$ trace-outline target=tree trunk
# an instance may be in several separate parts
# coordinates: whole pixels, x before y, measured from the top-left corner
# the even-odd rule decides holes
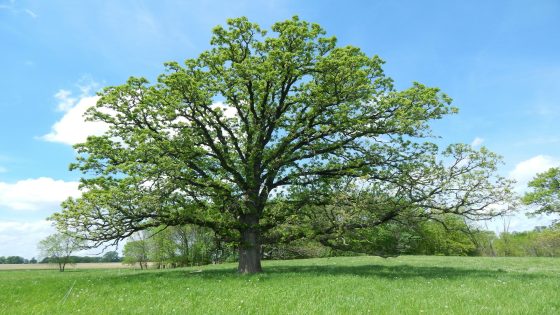
[[[247,226],[239,232],[241,237],[239,247],[239,259],[238,272],[244,274],[249,274],[262,272],[260,248],[260,233],[258,227],[258,218],[255,216],[249,216],[242,218],[242,222]]]
[[[247,274],[256,273],[262,272],[261,262],[260,247],[257,232],[253,230],[246,230],[241,232],[241,242],[239,246],[239,264],[238,269],[239,273]]]

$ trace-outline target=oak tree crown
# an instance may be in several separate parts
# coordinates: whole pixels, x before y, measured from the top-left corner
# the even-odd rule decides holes
[[[123,85],[105,88],[96,106],[87,112],[87,119],[106,123],[110,130],[102,136],[90,136],[86,142],[75,146],[79,156],[71,168],[85,174],[81,181],[83,196],[63,202],[63,210],[52,217],[60,229],[98,244],[113,240],[120,240],[148,227],[193,224],[209,227],[226,240],[235,240],[239,247],[239,271],[244,273],[261,272],[259,247],[270,230],[287,222],[297,222],[307,212],[300,207],[287,206],[280,210],[273,206],[276,201],[291,202],[310,200],[308,192],[322,185],[325,189],[334,182],[347,179],[367,182],[375,204],[377,195],[391,201],[396,196],[420,209],[424,215],[451,212],[473,217],[494,215],[488,206],[501,201],[508,195],[508,183],[495,175],[497,156],[485,150],[477,151],[465,145],[454,145],[446,151],[448,158],[438,161],[438,146],[426,141],[431,135],[429,122],[455,112],[450,98],[435,88],[416,83],[406,90],[398,91],[382,69],[383,62],[378,56],[369,57],[357,47],[337,45],[336,37],[327,37],[321,26],[294,18],[273,24],[271,34],[246,18],[229,19],[226,27],[218,26],[213,31],[210,49],[181,64],[170,61],[154,85],[143,78],[131,78]],[[379,224],[380,215],[352,217],[363,226]],[[387,220],[396,217],[401,207],[388,209],[363,208],[370,212],[379,211],[394,213]],[[340,218],[334,221],[347,228],[357,227]]]

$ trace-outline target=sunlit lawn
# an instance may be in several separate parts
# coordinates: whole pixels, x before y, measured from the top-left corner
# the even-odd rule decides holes
[[[560,259],[546,258],[492,258],[407,256],[387,259],[363,256],[355,257],[264,262],[265,273],[251,276],[240,276],[235,271],[235,264],[214,265],[196,268],[145,271],[125,269],[87,270],[69,270],[63,273],[53,270],[0,270],[0,314],[136,314],[140,313],[157,314],[352,314],[372,313],[413,314],[560,314]]]

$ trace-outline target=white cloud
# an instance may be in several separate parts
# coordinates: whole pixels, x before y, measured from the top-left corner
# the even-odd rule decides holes
[[[521,162],[517,164],[513,170],[509,173],[509,177],[517,181],[515,189],[518,193],[522,193],[526,191],[528,182],[534,178],[536,174],[541,173],[547,170],[552,167],[560,166],[560,159],[555,158],[548,156],[543,155],[539,155],[526,160]]]
[[[51,127],[51,132],[40,137],[41,139],[52,142],[57,142],[72,145],[84,142],[91,135],[100,135],[107,131],[108,127],[105,123],[85,121],[84,116],[85,112],[91,107],[95,106],[100,97],[90,95],[99,89],[99,84],[87,75],[78,80],[75,85],[79,90],[81,94],[77,97],[73,97],[71,91],[65,89],[61,89],[53,95],[58,102],[57,106],[57,110],[64,112],[64,116]]]
[[[74,106],[76,102],[76,98],[72,98],[71,95],[72,93],[69,91],[64,89],[60,89],[54,96],[59,102],[57,106],[57,109],[61,111],[65,111],[65,112],[69,110]]]
[[[85,112],[91,107],[95,106],[100,97],[98,96],[91,96],[90,93],[98,89],[100,85],[88,77],[83,77],[76,85],[79,89],[81,94],[78,98],[72,97],[72,92],[65,89],[61,89],[53,95],[58,101],[57,110],[65,112],[64,116],[51,127],[51,132],[40,137],[40,139],[51,142],[56,142],[71,145],[85,142],[88,136],[95,135],[101,135],[108,131],[109,127],[105,122],[97,122],[85,121],[84,116]],[[235,107],[226,105],[222,102],[215,102],[211,107],[221,109],[225,118],[234,118],[238,115]],[[180,118],[175,121],[177,123],[187,120]],[[107,113],[114,113],[112,110],[102,109]],[[175,131],[167,130],[170,134],[174,135]]]
[[[31,211],[46,210],[51,210],[58,207],[60,203],[69,197],[77,197],[81,194],[78,189],[79,182],[67,182],[46,177],[39,177],[41,178],[21,180],[12,184],[3,182],[0,182],[0,208],[6,208],[10,210],[27,210]]]
[[[43,239],[56,231],[49,221],[42,220],[37,221],[26,222],[16,221],[4,221],[0,222],[0,256],[21,256],[28,259],[34,257],[38,257],[37,244]]]
[[[64,116],[52,126],[51,132],[41,137],[44,140],[52,142],[57,142],[72,145],[83,142],[91,135],[100,135],[108,130],[108,126],[102,122],[86,122],[83,116],[87,109],[95,105],[100,98],[97,96],[84,96],[79,99],[76,105],[67,110]],[[59,109],[61,106],[59,103]]]
[[[526,160],[519,162],[509,174],[509,178],[516,180],[516,184],[514,190],[521,195],[527,191],[527,185],[537,174],[545,171],[552,167],[560,166],[560,159],[555,158],[543,155],[538,155]],[[551,224],[553,220],[552,216],[543,215],[527,217],[526,210],[528,209],[520,208],[521,211],[517,212],[505,217],[498,217],[486,222],[484,228],[486,228],[499,233],[504,231],[504,223],[509,227],[509,231],[525,231],[534,229],[537,226],[547,226]]]
[[[20,256],[29,259],[33,257],[38,259],[42,258],[38,249],[39,242],[48,236],[57,232],[51,222],[45,220],[27,221],[0,221],[0,256]],[[119,248],[112,246],[105,248],[102,246],[96,249],[76,251],[74,254],[82,256],[87,255],[89,256],[102,254],[104,248],[105,251],[116,250],[121,254]],[[127,242],[123,241],[121,246]]]
[[[471,146],[473,147],[477,147],[483,144],[484,140],[483,138],[477,137],[471,142]]]

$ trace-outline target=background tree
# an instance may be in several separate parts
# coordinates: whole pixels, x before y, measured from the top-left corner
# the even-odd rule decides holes
[[[10,256],[6,257],[2,256],[1,258],[0,256],[0,264],[21,264],[25,263],[25,258],[24,258],[20,256]]]
[[[150,250],[148,242],[148,231],[141,231],[135,234],[136,238],[132,237],[124,246],[123,251],[123,263],[134,265],[138,263],[141,269],[147,269],[148,265],[149,255]]]
[[[489,256],[493,257],[497,255],[495,247],[495,243],[498,238],[494,231],[476,230],[471,230],[471,234],[470,232],[469,235],[476,247],[476,255],[483,256]]]
[[[528,185],[531,191],[524,195],[523,202],[528,205],[532,205],[537,207],[533,214],[560,214],[560,167],[556,168],[552,168],[545,172],[537,175]]]
[[[64,272],[66,264],[71,263],[71,254],[76,251],[84,247],[85,247],[85,243],[68,235],[64,234],[57,233],[49,236],[43,240],[39,242],[38,247],[40,252],[43,257],[48,257],[50,263],[56,263],[59,267],[59,271]]]
[[[149,245],[149,252],[148,257],[149,261],[155,263],[157,269],[168,267],[166,266],[174,267],[178,258],[178,253],[176,244],[172,237],[172,229],[168,229],[164,227],[152,229],[149,231],[152,235],[147,241]]]
[[[143,259],[152,262],[156,268],[171,268],[198,265],[221,262],[233,255],[231,248],[223,246],[213,231],[207,228],[191,225],[151,228],[142,232],[142,243],[131,245],[132,249],[125,246],[125,262],[133,264],[138,263]]]
[[[464,256],[472,256],[476,254],[476,246],[469,234],[468,227],[464,219],[451,215],[440,218],[441,222],[432,220],[422,221],[418,230],[418,238],[414,248],[410,250],[416,254],[429,255]]]
[[[477,151],[466,145],[452,145],[444,154],[440,162],[433,156],[425,155],[414,160],[415,165],[392,170],[390,181],[372,178],[347,179],[340,181],[325,181],[301,187],[291,187],[290,198],[278,203],[274,211],[277,216],[289,215],[288,219],[265,234],[269,243],[281,242],[288,243],[300,238],[313,239],[330,248],[381,255],[395,255],[401,253],[421,253],[418,240],[426,239],[432,249],[426,248],[425,253],[449,254],[453,252],[465,254],[473,249],[473,242],[468,239],[471,229],[462,221],[489,218],[499,213],[495,210],[488,210],[489,206],[507,205],[513,197],[508,180],[493,177],[500,158],[484,149]],[[452,249],[449,243],[453,239],[467,247]],[[445,252],[439,252],[435,247],[445,248]],[[430,235],[429,228],[436,234]],[[437,237],[440,241],[436,247]]]
[[[77,237],[94,241],[95,246],[107,241],[119,241],[141,230],[153,227],[193,224],[213,229],[224,241],[234,242],[239,250],[239,273],[261,272],[261,248],[265,235],[275,228],[293,219],[297,212],[276,210],[271,204],[278,198],[296,202],[308,186],[329,186],[328,181],[346,178],[364,178],[381,189],[386,185],[409,194],[406,203],[415,202],[427,211],[452,212],[470,216],[491,215],[487,202],[499,200],[506,189],[490,179],[492,167],[483,162],[464,169],[459,165],[431,170],[424,167],[436,166],[437,147],[424,141],[431,136],[428,123],[457,110],[450,106],[451,99],[437,89],[415,83],[408,89],[398,92],[381,68],[383,61],[377,56],[369,57],[357,47],[338,47],[335,37],[326,37],[322,27],[295,18],[272,25],[272,35],[245,18],[229,19],[226,27],[218,26],[213,31],[211,49],[181,65],[175,62],[167,63],[167,70],[153,86],[144,78],[130,78],[125,85],[105,88],[96,107],[87,112],[88,119],[109,124],[109,131],[103,136],[89,137],[87,142],[76,146],[79,156],[71,167],[87,175],[81,181],[83,196],[63,202],[63,211],[52,216],[59,228],[72,231]],[[449,175],[481,184],[480,190],[464,185],[443,191],[451,194],[452,205],[440,206],[449,198],[441,190]],[[469,153],[478,157],[478,161],[493,160],[492,155],[482,151]],[[464,154],[464,149],[450,148],[450,155]],[[392,204],[389,211],[399,211],[398,204]],[[389,221],[381,214],[378,219],[385,222]],[[357,225],[347,224],[342,227],[353,228]]]
[[[560,225],[556,225],[549,228],[537,229],[536,228],[534,232],[538,235],[535,238],[535,246],[538,250],[537,251],[537,255],[542,256],[556,257],[560,257]]]
[[[560,257],[560,225],[553,225],[549,227],[536,227],[533,231],[513,232],[502,232],[499,237],[494,242],[496,250],[496,254],[499,256],[529,256],[552,257]]]
[[[102,262],[120,262],[121,260],[118,254],[118,252],[114,251],[109,251],[105,253],[101,259]]]

